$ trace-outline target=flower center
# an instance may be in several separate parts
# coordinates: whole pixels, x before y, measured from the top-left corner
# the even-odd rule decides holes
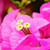
[[[16,24],[18,24],[16,25],[22,24],[23,20],[21,19],[22,20],[18,20]]]
[[[20,31],[23,27],[21,24],[16,27],[18,31],[19,30]]]
[[[32,34],[29,29],[30,25],[30,23],[26,22],[22,25],[23,20],[21,19],[22,20],[18,20],[16,24],[18,25],[16,28],[19,32],[20,30],[24,32],[25,35],[30,34]]]
[[[24,27],[27,28],[31,27],[30,26],[30,23],[24,23]]]

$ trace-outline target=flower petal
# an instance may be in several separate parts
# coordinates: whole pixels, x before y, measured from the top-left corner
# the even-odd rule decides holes
[[[39,42],[34,35],[28,35],[21,37],[21,34],[19,37],[19,33],[17,36],[16,34],[16,32],[14,36],[11,36],[10,40],[12,48],[13,49],[17,50],[15,48],[19,49],[17,48],[19,47],[20,48],[21,46],[21,50],[26,48],[29,47],[27,48],[36,47],[34,46],[38,45]],[[15,37],[16,37],[16,38],[15,39]],[[23,48],[23,46],[24,46],[24,47]]]
[[[46,20],[42,18],[33,18],[33,22],[36,28],[33,30],[37,30],[40,29],[40,28],[45,26],[46,25],[50,23]]]
[[[40,13],[44,15],[46,17],[43,17],[49,21],[50,21],[50,2],[46,2],[48,3],[44,3],[40,8]]]
[[[9,37],[12,31],[10,27],[10,23],[14,20],[14,18],[18,12],[19,10],[20,9],[16,10],[15,10],[6,15],[3,21],[2,33],[3,40],[4,39],[9,39]],[[12,14],[13,14],[13,15],[12,16]]]
[[[35,18],[43,18],[45,17],[41,14],[36,12],[33,12],[32,17]]]

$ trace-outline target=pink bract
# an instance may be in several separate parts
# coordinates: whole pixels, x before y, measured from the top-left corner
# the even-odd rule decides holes
[[[11,35],[10,34],[12,31],[9,25],[10,25],[10,23],[14,20],[16,19],[14,19],[17,14],[18,14],[19,10],[20,9],[16,10],[15,10],[6,15],[4,19],[2,24],[3,24],[2,30],[2,34],[3,38],[5,37],[6,38],[5,36],[7,36],[7,38]],[[12,14],[13,14],[13,15],[12,16]],[[6,30],[7,30],[7,31],[6,32]]]
[[[46,18],[50,23],[50,2],[46,2],[48,3],[44,3],[40,8],[40,13],[44,15],[45,17],[43,18]]]
[[[40,8],[40,13],[35,12],[32,14],[33,18],[43,18],[49,21],[50,23],[50,16],[49,18],[50,14],[50,2],[46,2],[48,3],[44,3]],[[46,25],[46,26],[41,28],[40,31],[41,33],[41,37],[45,38],[49,38],[50,36],[50,24]]]
[[[3,21],[2,34],[3,41],[2,45],[3,43],[2,47],[4,48],[1,49],[10,50],[20,50],[21,49],[22,50],[27,49],[25,50],[31,49],[29,50],[38,49],[40,50],[42,47],[43,50],[46,49],[47,50],[49,48],[46,46],[49,46],[49,42],[41,39],[35,36],[36,33],[38,33],[40,34],[39,29],[49,24],[49,23],[46,19],[40,18],[31,18],[30,16],[26,15],[21,15],[23,14],[16,15],[18,14],[18,11],[20,10],[15,10],[6,15]],[[30,23],[30,27],[29,30],[30,30],[32,34],[29,34],[25,35],[24,32],[20,31],[22,30],[18,31],[16,28],[16,25],[17,27],[16,22],[21,19],[22,19],[23,19],[23,23],[22,24],[26,22],[29,22]],[[16,16],[17,15],[17,16],[15,20],[14,17]],[[40,42],[40,46],[39,44]],[[36,32],[36,31],[37,31],[38,32]],[[4,46],[5,46],[6,47],[4,47]],[[24,46],[24,47],[23,48],[23,46]],[[43,48],[43,46],[44,46],[44,47]],[[37,48],[36,49],[36,47],[37,47]]]

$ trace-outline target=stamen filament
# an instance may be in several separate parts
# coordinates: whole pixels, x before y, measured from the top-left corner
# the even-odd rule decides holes
[[[32,34],[29,29],[28,27],[27,29],[23,27],[22,31],[23,31],[25,35]]]
[[[30,28],[27,28],[28,32],[28,33],[32,34],[29,29]]]
[[[27,32],[22,29],[21,30],[25,33],[23,34],[27,35]]]

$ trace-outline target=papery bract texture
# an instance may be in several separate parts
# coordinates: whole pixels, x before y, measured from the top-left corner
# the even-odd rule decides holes
[[[49,22],[50,20],[50,2],[46,2],[48,3],[44,3],[40,8],[40,13],[44,15],[45,17],[43,18],[46,18]]]
[[[43,40],[43,39],[40,38],[40,36],[38,37],[35,34],[37,33],[37,34],[40,34],[39,30],[44,27],[44,30],[46,25],[48,25],[50,23],[47,20],[43,18],[32,18],[29,16],[28,15],[22,15],[22,14],[20,14],[18,15],[19,10],[15,10],[6,15],[5,17],[2,24],[2,38],[3,38],[2,46],[3,48],[1,48],[6,50],[29,50],[30,49],[30,50],[33,50],[34,49],[36,50],[37,49],[38,50],[42,49],[42,50],[47,50],[50,43],[46,39]],[[19,30],[16,28],[18,25],[16,24],[18,22],[18,20],[21,20],[22,18],[23,22],[21,23],[23,27],[22,28],[21,30]],[[24,25],[23,24],[27,22],[31,25],[27,28],[24,27]],[[39,17],[42,16],[40,15]],[[17,17],[15,18],[15,17]],[[22,29],[24,29],[22,30]],[[23,31],[23,30],[25,30]],[[28,32],[28,31],[30,31]],[[24,28],[25,28],[25,29]],[[25,31],[25,32],[24,31]],[[25,33],[26,32],[26,33]],[[5,46],[5,47],[4,47]]]
[[[19,10],[20,9],[13,11],[6,15],[3,21],[2,33],[3,38],[6,38],[7,37],[8,39],[12,31],[10,27],[10,23],[14,20],[16,19],[14,19],[17,14]],[[12,16],[12,14],[13,14],[13,15]],[[6,32],[6,30],[7,30],[7,31]]]

